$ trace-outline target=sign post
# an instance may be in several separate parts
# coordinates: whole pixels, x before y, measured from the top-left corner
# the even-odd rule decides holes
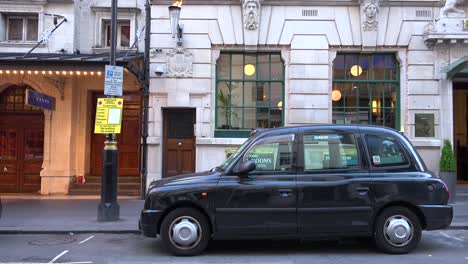
[[[118,172],[117,168],[118,162],[118,151],[115,132],[120,132],[120,123],[122,112],[122,107],[111,107],[120,102],[123,106],[123,99],[119,98],[113,98],[113,96],[122,96],[122,92],[123,72],[120,67],[115,67],[116,63],[117,18],[117,10],[118,0],[112,0],[111,35],[111,39],[110,66],[106,66],[105,89],[104,93],[108,97],[98,99],[98,107],[96,117],[96,124],[95,131],[99,131],[102,133],[107,133],[103,155],[103,170],[101,182],[101,200],[98,206],[98,221],[104,222],[107,221],[119,221],[120,209],[117,199],[117,192]],[[116,127],[117,118],[119,125]],[[100,108],[99,102],[101,102],[101,111]],[[118,112],[120,109],[120,117]]]

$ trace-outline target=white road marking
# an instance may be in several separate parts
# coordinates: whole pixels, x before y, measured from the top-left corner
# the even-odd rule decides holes
[[[84,240],[78,243],[79,244],[85,243],[86,242],[95,237],[93,236],[95,235],[91,236]]]
[[[441,232],[439,233],[446,237],[452,239],[462,242],[465,240],[459,238],[450,236],[447,234],[443,232]]]
[[[53,263],[57,260],[62,256],[69,252],[70,251],[66,250],[64,251],[51,260],[49,263]]]

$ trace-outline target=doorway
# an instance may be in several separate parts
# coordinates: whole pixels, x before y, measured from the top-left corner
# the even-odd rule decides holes
[[[136,93],[124,93],[123,96],[124,101],[121,133],[116,135],[116,139],[118,144],[119,155],[118,170],[118,175],[128,177],[139,177],[140,175],[139,171],[140,127],[140,106],[141,98],[139,93],[135,92]],[[97,98],[106,97],[101,93],[94,93],[92,97],[93,103],[92,123],[91,156],[90,176],[102,176],[102,152],[104,148],[106,134],[95,134],[94,129],[96,108]]]
[[[196,109],[178,108],[170,108],[166,109],[163,109],[163,159],[162,178],[195,172],[195,140],[194,125],[196,122]]]
[[[44,133],[44,115],[40,109],[25,105],[25,95],[26,89],[32,89],[26,85],[19,86],[15,85],[8,88],[0,94],[0,193],[33,193],[39,191],[41,186],[40,172],[42,167],[43,159]]]
[[[454,149],[457,161],[457,179],[459,183],[468,183],[468,174],[465,172],[468,171],[468,102],[468,82],[454,82],[453,85],[454,118],[453,116],[454,124]]]

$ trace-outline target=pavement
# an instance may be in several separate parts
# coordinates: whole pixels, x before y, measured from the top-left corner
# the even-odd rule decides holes
[[[97,215],[98,205],[100,201],[98,196],[86,196],[82,197],[78,196],[33,196],[2,195],[3,212],[0,221],[0,234],[14,234],[69,233],[139,233],[138,226],[138,221],[140,212],[143,207],[144,201],[133,197],[119,197],[118,202],[120,206],[120,220],[112,222],[97,222]],[[456,202],[454,205],[454,217],[451,226],[447,229],[463,229],[468,230],[468,185],[457,187],[457,193]]]

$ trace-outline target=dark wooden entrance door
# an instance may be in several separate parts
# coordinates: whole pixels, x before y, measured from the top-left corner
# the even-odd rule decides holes
[[[40,174],[43,161],[44,129],[44,115],[39,109],[30,107],[24,105],[24,95],[26,87],[22,86],[12,86],[0,95],[0,193],[13,193],[17,192],[30,193],[39,191],[41,183]]]
[[[121,134],[117,135],[119,153],[118,176],[130,176],[139,177],[139,170],[140,126],[140,97],[139,93],[124,93],[123,97],[124,99]],[[91,165],[90,172],[92,176],[102,176],[102,152],[104,147],[105,135],[103,134],[94,134],[95,115],[97,98],[104,97],[103,94],[94,93],[93,96],[93,112],[92,135],[91,158]]]
[[[163,130],[163,168],[162,177],[168,177],[187,173],[191,173],[195,171],[195,140],[194,129],[196,110],[194,109],[181,109],[163,109],[163,116],[164,125]]]

